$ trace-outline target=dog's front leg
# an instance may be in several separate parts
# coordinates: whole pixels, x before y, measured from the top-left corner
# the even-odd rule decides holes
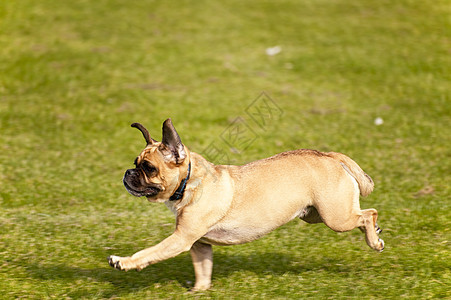
[[[128,271],[128,270],[135,269],[140,270],[151,264],[174,257],[181,253],[189,250],[195,241],[185,236],[178,231],[176,231],[170,236],[155,246],[142,250],[129,257],[120,257],[112,255],[108,257],[109,264],[116,269]]]
[[[193,244],[190,250],[191,255],[195,273],[195,283],[193,291],[206,290],[210,288],[211,283],[211,279],[213,264],[212,245],[202,243],[198,241]]]

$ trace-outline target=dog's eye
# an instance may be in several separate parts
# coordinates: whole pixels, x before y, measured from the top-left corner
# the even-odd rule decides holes
[[[157,168],[146,161],[145,160],[142,164],[142,168],[145,173],[149,176],[155,176],[158,170],[157,169]]]

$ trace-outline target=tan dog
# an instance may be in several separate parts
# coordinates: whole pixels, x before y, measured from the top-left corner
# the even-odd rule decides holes
[[[146,129],[139,123],[131,124],[140,130],[147,142],[147,146],[135,160],[136,169],[127,170],[123,179],[125,187],[134,196],[145,196],[150,202],[164,202],[176,216],[176,228],[173,234],[155,246],[140,251],[129,257],[110,256],[108,259],[111,266],[121,270],[140,269],[190,250],[194,266],[196,278],[194,290],[202,290],[210,288],[212,269],[212,245],[229,245],[245,243],[259,238],[295,218],[299,218],[309,223],[318,223],[323,222],[331,229],[338,232],[348,231],[358,227],[365,233],[367,245],[380,252],[384,249],[384,242],[377,236],[381,229],[376,225],[377,213],[375,209],[360,210],[359,195],[366,196],[372,192],[374,185],[370,177],[352,160],[343,154],[331,152],[325,153],[312,150],[299,150],[286,152],[241,166],[215,165],[207,161],[200,155],[190,151],[181,141],[170,119],[164,121],[162,142],[153,141]]]

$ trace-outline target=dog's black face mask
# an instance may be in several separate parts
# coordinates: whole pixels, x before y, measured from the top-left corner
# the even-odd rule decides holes
[[[128,169],[125,173],[123,180],[124,185],[129,193],[134,196],[141,197],[141,196],[150,197],[156,196],[162,189],[158,184],[146,182],[146,178],[151,178],[157,176],[158,172],[158,169],[147,161],[142,161],[139,165],[137,162],[138,160],[136,158],[135,163],[136,168],[132,169]]]

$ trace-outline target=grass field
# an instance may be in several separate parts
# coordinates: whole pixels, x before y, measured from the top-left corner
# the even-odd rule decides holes
[[[0,298],[87,298],[152,299],[156,298],[333,299],[426,299],[451,297],[451,174],[450,161],[451,81],[450,6],[448,1],[341,1],[150,1],[101,0],[95,1],[8,0],[0,2]],[[386,248],[381,255],[371,250],[358,230],[338,234],[321,225],[309,225],[297,219],[256,242],[244,245],[214,248],[213,288],[208,292],[190,293],[195,277],[188,252],[137,272],[122,273],[109,267],[105,257],[112,254],[126,256],[158,242],[173,232],[174,219],[167,207],[130,196],[122,185],[122,175],[145,145],[140,132],[129,127],[133,121],[145,124],[155,139],[161,139],[161,123],[170,116],[186,145],[193,151],[214,157],[214,163],[224,163],[224,156],[211,155],[211,147],[223,150],[230,162],[241,164],[287,150],[306,148],[346,153],[358,162],[377,184],[374,193],[361,201],[362,208],[377,208]],[[279,112],[263,128],[249,116],[253,101],[264,91]],[[223,139],[230,125],[244,124],[251,142],[241,148],[228,145]],[[277,55],[267,55],[265,49],[280,46]],[[383,124],[375,125],[377,117]]]

